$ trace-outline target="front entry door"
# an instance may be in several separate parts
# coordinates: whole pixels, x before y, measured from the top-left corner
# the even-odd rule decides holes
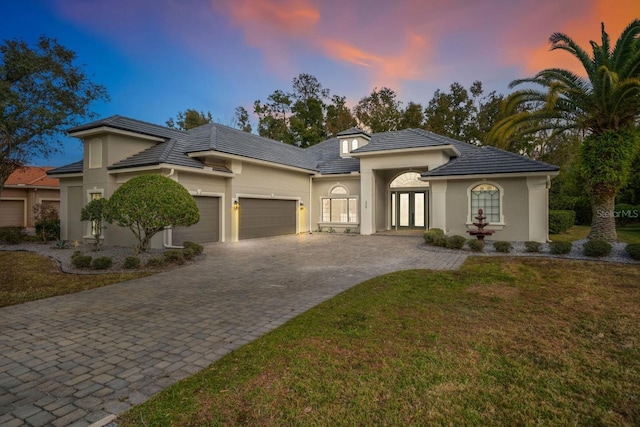
[[[392,210],[391,215],[392,228],[396,229],[403,228],[426,228],[426,192],[412,191],[400,191],[391,193],[391,206]]]

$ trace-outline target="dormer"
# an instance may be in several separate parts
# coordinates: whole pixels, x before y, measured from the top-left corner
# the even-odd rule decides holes
[[[351,152],[355,150],[368,144],[371,138],[372,137],[360,129],[353,127],[349,129],[336,134],[340,145],[340,157],[351,157]]]

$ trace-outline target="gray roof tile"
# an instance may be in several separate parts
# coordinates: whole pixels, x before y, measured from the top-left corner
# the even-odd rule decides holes
[[[82,173],[83,171],[83,160],[81,160],[76,162],[69,164],[47,171],[47,175],[52,175],[50,176],[57,175],[69,174]]]
[[[338,136],[344,136],[361,134],[370,137],[371,135],[356,127],[353,127],[346,130],[340,132],[335,135]]]
[[[439,177],[469,175],[484,175],[514,173],[539,172],[555,172],[559,170],[558,167],[490,146],[485,146],[468,155],[462,156],[448,163],[430,171],[423,173],[421,177]]]
[[[153,165],[164,163],[172,165],[203,169],[204,165],[199,159],[189,157],[189,153],[213,151],[319,172],[323,174],[338,174],[360,172],[360,162],[359,158],[340,158],[340,144],[336,137],[304,149],[218,124],[208,124],[186,131],[177,130],[120,116],[113,116],[71,129],[71,133],[104,126],[160,137],[167,140],[108,167],[112,170]],[[520,172],[557,171],[557,167],[536,161],[491,147],[478,147],[420,129],[410,129],[369,135],[357,128],[351,128],[337,135],[363,134],[372,138],[368,144],[354,151],[354,153],[380,152],[413,148],[453,146],[460,154],[459,158],[431,171],[424,173],[423,176],[440,176]],[[55,175],[82,172],[82,161],[51,170],[48,174]]]
[[[73,133],[105,126],[152,136],[168,139],[181,136],[186,134],[185,131],[174,129],[117,115],[115,115],[110,117],[89,123],[76,127],[67,130],[67,133]]]

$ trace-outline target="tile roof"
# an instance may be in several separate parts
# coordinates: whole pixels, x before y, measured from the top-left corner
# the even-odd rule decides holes
[[[101,127],[107,127],[134,132],[157,137],[168,139],[185,135],[187,132],[181,130],[168,128],[167,127],[129,118],[118,115],[114,115],[107,118],[88,123],[77,127],[66,130],[69,134]]]
[[[514,173],[541,172],[555,172],[559,170],[559,167],[538,161],[513,153],[509,152],[490,146],[485,146],[472,153],[458,158],[435,169],[423,173],[421,177],[441,177],[467,175],[484,175]]]
[[[337,138],[333,138],[305,149],[307,153],[311,154],[314,158],[316,162],[315,169],[322,174],[340,174],[360,171],[360,160],[356,158],[342,158],[340,155],[340,143]]]
[[[16,170],[10,175],[5,183],[5,186],[46,187],[59,188],[59,179],[51,178],[47,175],[47,172],[54,169],[53,167],[43,167],[25,166]]]
[[[315,161],[301,148],[218,124],[207,124],[191,130],[189,134],[190,145],[186,148],[188,153],[207,151],[214,151],[295,167],[304,169],[315,170]]]
[[[420,129],[405,129],[403,130],[379,133],[373,134],[371,140],[368,144],[353,151],[355,153],[363,153],[381,151],[415,148],[433,147],[444,146],[448,145],[453,146],[463,155],[469,154],[478,148],[470,144],[446,137],[427,131]]]
[[[360,171],[360,159],[353,157],[344,159],[340,155],[339,140],[335,137],[305,149],[218,124],[208,124],[186,131],[177,130],[120,116],[113,116],[68,130],[72,133],[104,126],[160,137],[167,140],[107,167],[112,170],[154,165],[163,163],[200,169],[205,167],[204,163],[196,158],[188,157],[190,153],[213,151],[307,170],[324,174],[340,174]],[[429,147],[454,147],[460,156],[440,167],[422,174],[426,177],[522,172],[557,171],[557,167],[539,162],[491,147],[479,147],[419,129],[408,129],[369,135],[357,128],[351,128],[337,135],[363,134],[370,138],[370,143],[353,151],[354,154]],[[49,171],[50,176],[82,172],[82,161]]]
[[[76,162],[59,167],[51,170],[46,173],[50,176],[83,173],[83,160],[81,160]]]
[[[352,127],[348,129],[340,132],[335,136],[344,136],[360,134],[370,137],[371,135],[356,127]]]

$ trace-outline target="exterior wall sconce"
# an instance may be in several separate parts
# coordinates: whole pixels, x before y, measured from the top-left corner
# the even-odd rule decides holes
[[[303,210],[304,208],[304,203],[300,202],[300,210]]]
[[[233,202],[233,208],[235,211],[239,210],[239,203],[237,200]]]

